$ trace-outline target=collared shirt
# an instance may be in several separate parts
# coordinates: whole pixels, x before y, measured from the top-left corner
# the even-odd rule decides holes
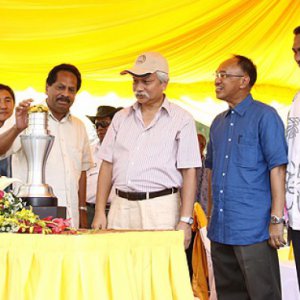
[[[132,191],[151,192],[173,187],[182,187],[182,176],[179,169],[186,168],[196,168],[201,166],[201,161],[196,131],[195,122],[190,114],[183,109],[176,105],[171,103],[165,98],[164,102],[149,125],[145,126],[142,118],[141,107],[137,102],[132,106],[124,109],[117,113],[114,117],[102,144],[100,156],[103,160],[113,163],[113,183],[117,189],[127,191]]]
[[[99,141],[96,141],[98,142],[91,145],[91,150],[93,158],[94,163],[92,168],[90,168],[87,172],[87,195],[86,202],[89,203],[95,204],[96,202],[96,198],[98,179],[99,172],[102,162],[102,160],[99,155],[101,146]],[[114,193],[114,188],[112,188],[110,195],[107,202],[110,203]]]
[[[78,199],[79,181],[82,171],[88,170],[92,165],[92,160],[87,133],[84,124],[77,118],[69,114],[58,122],[49,110],[48,121],[48,127],[50,134],[55,137],[53,145],[46,163],[45,176],[45,182],[51,186],[55,195],[58,199],[58,206],[62,206],[67,207],[67,217],[71,218],[72,226],[79,227],[79,212]],[[25,183],[27,180],[27,163],[26,158],[21,146],[21,140],[19,135],[6,155],[13,154],[12,159],[12,169],[13,177],[20,179]],[[18,191],[18,185],[15,185],[15,191]]]
[[[213,241],[231,245],[247,245],[257,243],[268,239],[271,207],[270,169],[287,163],[287,147],[284,134],[284,125],[275,109],[258,101],[254,101],[251,95],[248,95],[239,105],[220,114],[215,119],[211,127],[206,162],[206,166],[212,170],[213,212],[207,236]]]
[[[92,144],[91,147],[91,151],[93,158],[93,165],[87,172],[87,193],[86,202],[89,203],[95,204],[96,200],[97,185],[98,181],[98,176],[102,161],[99,156],[100,150],[100,146],[101,146],[99,141],[97,141],[97,143]]]
[[[286,132],[286,136],[288,144],[288,162],[286,177],[286,201],[288,213],[289,222],[289,226],[296,230],[300,230],[300,207],[299,203],[300,185],[300,92],[298,92],[295,97],[292,104],[288,117],[287,127]]]

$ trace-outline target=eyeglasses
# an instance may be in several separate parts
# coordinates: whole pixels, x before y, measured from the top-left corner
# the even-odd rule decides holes
[[[244,75],[228,74],[230,73],[222,72],[215,72],[215,78],[224,79],[232,77],[244,77]]]
[[[99,121],[95,123],[95,126],[98,130],[99,127],[106,128],[110,125],[111,122],[107,121]]]

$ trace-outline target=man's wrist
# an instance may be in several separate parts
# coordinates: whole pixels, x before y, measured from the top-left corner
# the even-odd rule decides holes
[[[193,219],[192,217],[187,217],[183,216],[181,217],[180,218],[180,222],[187,223],[185,224],[192,225],[194,220]]]
[[[285,220],[284,216],[280,217],[274,214],[271,215],[271,221],[270,219],[271,224],[282,224],[286,221]]]
[[[87,211],[87,206],[80,206],[79,209],[79,211]]]

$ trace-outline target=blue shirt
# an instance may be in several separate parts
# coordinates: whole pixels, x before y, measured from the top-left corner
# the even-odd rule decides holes
[[[254,100],[250,94],[244,100],[233,109],[228,110],[218,115],[213,122],[210,131],[210,140],[207,151],[206,166],[212,170],[212,186],[213,208],[210,225],[208,231],[208,237],[213,241],[230,245],[247,245],[261,242],[269,238],[269,229],[271,204],[270,169],[287,163],[287,147],[284,132],[284,124],[274,108]]]

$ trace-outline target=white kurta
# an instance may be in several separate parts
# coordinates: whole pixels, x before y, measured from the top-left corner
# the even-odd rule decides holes
[[[72,226],[79,227],[79,210],[78,199],[79,181],[82,171],[88,170],[92,165],[92,160],[87,133],[84,124],[77,118],[69,114],[60,121],[56,120],[53,115],[49,112],[48,123],[48,129],[55,139],[46,164],[45,177],[46,183],[52,186],[54,193],[58,199],[58,206],[63,206],[67,208],[67,218],[71,218]],[[15,141],[11,148],[6,154],[6,156],[13,153],[12,164],[12,176],[19,179],[25,183],[27,179],[27,163],[25,154],[22,150],[20,136]],[[17,185],[14,190],[17,190]]]

